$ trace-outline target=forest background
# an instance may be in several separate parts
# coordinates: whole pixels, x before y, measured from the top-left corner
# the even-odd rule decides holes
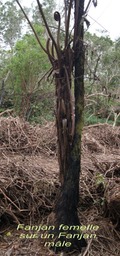
[[[54,120],[55,116],[55,90],[54,83],[52,80],[52,76],[49,76],[51,67],[46,55],[40,47],[21,12],[14,1],[8,1],[4,4],[0,0],[0,40],[1,44],[0,49],[0,111],[5,115],[11,112],[14,116],[18,115],[28,121],[35,123],[44,123],[45,120],[50,121]],[[85,125],[108,122],[116,125],[120,125],[120,76],[119,72],[120,66],[120,38],[113,40],[102,31],[100,36],[88,32],[89,20],[88,16],[88,22],[85,28],[84,44],[85,50],[85,106],[84,115]],[[46,41],[47,34],[36,5],[33,9],[25,8],[27,14],[29,15],[33,25],[44,46]],[[54,21],[53,14],[56,9],[55,2],[51,0],[46,0],[41,3],[54,36],[56,34],[57,26],[56,22]],[[61,28],[61,48],[62,46],[62,39],[64,36],[64,30]],[[64,15],[64,11],[61,7],[61,14]],[[71,26],[71,38],[72,36],[72,24]]]

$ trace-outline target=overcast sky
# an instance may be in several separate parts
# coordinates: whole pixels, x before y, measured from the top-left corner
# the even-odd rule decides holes
[[[98,5],[95,9],[92,4],[92,7],[91,5],[88,15],[89,13],[90,17],[88,16],[90,20],[91,24],[90,31],[92,31],[92,32],[100,29],[101,30],[107,30],[107,34],[113,39],[120,37],[120,25],[119,27],[120,21],[120,0],[98,0]],[[94,20],[90,19],[91,16]],[[103,27],[103,28],[101,27],[102,25]]]
[[[94,9],[93,4],[91,4],[88,14],[88,18],[91,24],[89,31],[93,33],[98,33],[98,30],[103,31],[101,30],[106,30],[107,35],[109,35],[113,40],[118,38],[119,36],[120,38],[120,0],[98,0],[98,6],[95,8]],[[30,7],[32,2],[36,4],[36,0],[20,0],[21,4]],[[58,4],[62,2],[64,0],[56,0],[55,2],[59,3]],[[89,0],[85,0],[85,4],[87,4]],[[5,0],[1,1],[4,2],[5,2]]]
[[[120,0],[98,0],[98,6],[95,8],[94,9],[93,5],[92,3],[88,13],[88,18],[91,24],[89,31],[95,33],[99,30],[106,30],[107,35],[109,35],[113,40],[119,37],[120,37]],[[21,0],[21,3],[29,7],[32,2],[36,2],[36,0]],[[58,4],[59,2],[61,3],[62,1],[57,0]],[[85,0],[86,5],[88,1],[89,0]]]

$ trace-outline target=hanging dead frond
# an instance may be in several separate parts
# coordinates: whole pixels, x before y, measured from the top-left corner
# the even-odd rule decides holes
[[[97,0],[93,0],[94,7],[98,6],[97,5]]]

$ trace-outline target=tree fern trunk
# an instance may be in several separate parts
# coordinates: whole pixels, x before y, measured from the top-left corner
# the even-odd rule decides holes
[[[81,137],[83,125],[84,96],[84,56],[83,33],[83,25],[82,18],[84,10],[84,0],[75,0],[75,22],[74,45],[74,68],[75,72],[74,85],[74,113],[71,109],[71,105],[70,103],[71,99],[69,96],[69,90],[71,90],[71,73],[70,66],[68,70],[66,65],[67,72],[69,70],[68,74],[70,87],[68,91],[67,84],[68,83],[65,71],[58,73],[61,75],[56,77],[56,87],[59,92],[64,88],[63,93],[59,97],[57,92],[57,119],[58,141],[58,151],[60,171],[61,184],[61,189],[55,205],[55,220],[56,228],[55,233],[56,241],[59,234],[59,226],[62,224],[69,226],[76,225],[80,225],[77,210],[79,199],[79,181],[81,169]],[[83,247],[87,245],[83,237],[81,240],[75,239],[66,239],[64,237],[60,240],[71,241],[71,247],[64,247],[64,251],[71,251],[75,249],[81,251],[82,246]],[[77,231],[67,231],[66,234],[70,233],[74,234]],[[55,251],[63,250],[63,248],[58,248],[54,247]],[[71,128],[75,130],[74,131],[71,138],[70,136],[72,132]],[[59,102],[63,100],[64,106]],[[70,117],[74,114],[75,119]],[[63,130],[63,128],[63,121],[65,126]]]

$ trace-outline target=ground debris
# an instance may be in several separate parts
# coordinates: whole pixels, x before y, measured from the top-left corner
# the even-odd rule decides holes
[[[15,228],[13,229],[14,236],[5,236],[6,232],[10,234],[11,225],[17,225],[20,223],[46,223],[49,215],[51,213],[55,198],[60,186],[59,181],[59,172],[57,158],[57,143],[55,122],[47,122],[42,126],[39,125],[33,126],[17,117],[15,118],[11,117],[0,117],[0,178],[0,248],[4,253],[0,255],[9,255],[13,256],[18,255],[36,255],[41,256],[48,255],[52,256],[56,254],[45,248],[36,240],[20,240]],[[86,225],[90,223],[98,225],[100,228],[97,234],[97,240],[89,240],[87,250],[80,255],[99,256],[105,255],[108,256],[120,255],[119,247],[120,235],[120,147],[120,127],[113,127],[107,124],[84,127],[82,139],[82,169],[80,185],[80,194],[79,213],[82,224]]]

